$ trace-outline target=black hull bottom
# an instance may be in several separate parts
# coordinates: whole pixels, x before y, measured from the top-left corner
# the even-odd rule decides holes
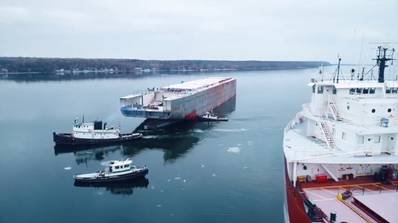
[[[60,133],[58,134],[54,132],[53,135],[53,141],[55,142],[56,146],[104,146],[122,144],[122,143],[131,142],[138,139],[142,137],[142,135],[130,134],[121,134],[119,138],[111,139],[82,139],[73,137],[71,134],[67,133]]]
[[[83,185],[90,186],[105,186],[108,184],[110,184],[118,182],[126,182],[138,179],[144,178],[148,173],[148,169],[143,169],[145,170],[135,172],[130,174],[120,175],[122,176],[108,177],[95,178],[83,179],[75,179],[75,186],[85,186]]]

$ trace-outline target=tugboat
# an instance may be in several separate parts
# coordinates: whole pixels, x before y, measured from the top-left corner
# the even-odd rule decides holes
[[[202,121],[211,122],[224,121],[228,121],[228,119],[223,117],[219,117],[214,114],[210,112],[206,112],[205,114],[200,117],[201,122]]]
[[[137,167],[134,165],[132,160],[128,158],[129,159],[117,161],[117,160],[110,161],[108,165],[104,170],[98,171],[94,173],[81,174],[74,176],[75,181],[75,185],[84,184],[102,184],[132,180],[140,178],[145,177],[149,170],[146,166],[142,167]]]
[[[88,122],[84,122],[84,118],[82,122],[77,119],[75,119],[73,128],[71,133],[59,133],[53,132],[53,140],[57,146],[69,146],[108,145],[118,144],[135,140],[142,137],[142,133],[133,133],[121,134],[119,128],[107,127],[107,123],[100,121]]]

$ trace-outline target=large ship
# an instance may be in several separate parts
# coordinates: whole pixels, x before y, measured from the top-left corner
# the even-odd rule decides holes
[[[156,88],[149,89],[144,93],[130,95],[120,98],[121,108],[122,114],[129,117],[141,117],[150,119],[165,120],[194,120],[217,108],[230,100],[234,100],[236,93],[236,79],[229,77],[210,77],[208,78],[180,83],[155,89]]]
[[[308,84],[312,91],[311,102],[302,106],[302,111],[285,127],[283,145],[285,161],[286,205],[286,221],[291,223],[324,222],[398,222],[398,214],[397,210],[398,198],[398,80],[385,81],[384,75],[385,69],[392,61],[393,51],[379,46],[375,66],[367,72],[357,75],[353,69],[350,78],[341,79],[340,63],[332,78],[328,79],[313,80]],[[373,69],[378,71],[378,75],[373,79]]]

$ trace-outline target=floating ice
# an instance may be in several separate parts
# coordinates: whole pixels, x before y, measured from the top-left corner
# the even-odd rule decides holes
[[[234,153],[239,153],[240,152],[240,148],[238,147],[229,147],[227,150],[227,152]]]
[[[249,167],[245,166],[244,165],[243,169],[247,169]]]
[[[249,140],[247,143],[247,145],[251,146],[252,144],[253,146],[253,142]]]
[[[162,206],[162,204],[157,204],[156,207],[161,208]]]
[[[214,173],[213,172],[212,177],[216,177],[216,174]]]
[[[151,189],[154,190],[155,188],[155,186],[151,186]]]
[[[167,182],[171,182],[171,179],[168,179]]]
[[[181,180],[181,177],[175,177],[174,180]]]
[[[236,129],[222,129],[216,128],[218,129],[213,129],[213,131],[222,132],[243,132],[248,130],[244,128]]]
[[[71,170],[73,168],[69,166],[66,167],[64,167],[64,170]]]
[[[183,181],[185,184],[186,180],[186,179],[184,179]]]
[[[201,168],[204,168],[206,166],[203,164],[201,164]]]
[[[204,131],[200,129],[193,129],[193,132],[198,133],[203,133]]]

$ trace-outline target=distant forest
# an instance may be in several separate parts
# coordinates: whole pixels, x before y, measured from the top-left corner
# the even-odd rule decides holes
[[[0,74],[10,74],[37,73],[53,75],[54,74],[62,75],[67,74],[93,73],[145,73],[154,72],[158,73],[181,72],[203,72],[226,71],[243,71],[266,70],[295,69],[317,67],[323,65],[331,65],[327,62],[321,61],[239,61],[205,60],[149,60],[127,59],[93,59],[71,58],[43,58],[21,57],[0,57]]]

